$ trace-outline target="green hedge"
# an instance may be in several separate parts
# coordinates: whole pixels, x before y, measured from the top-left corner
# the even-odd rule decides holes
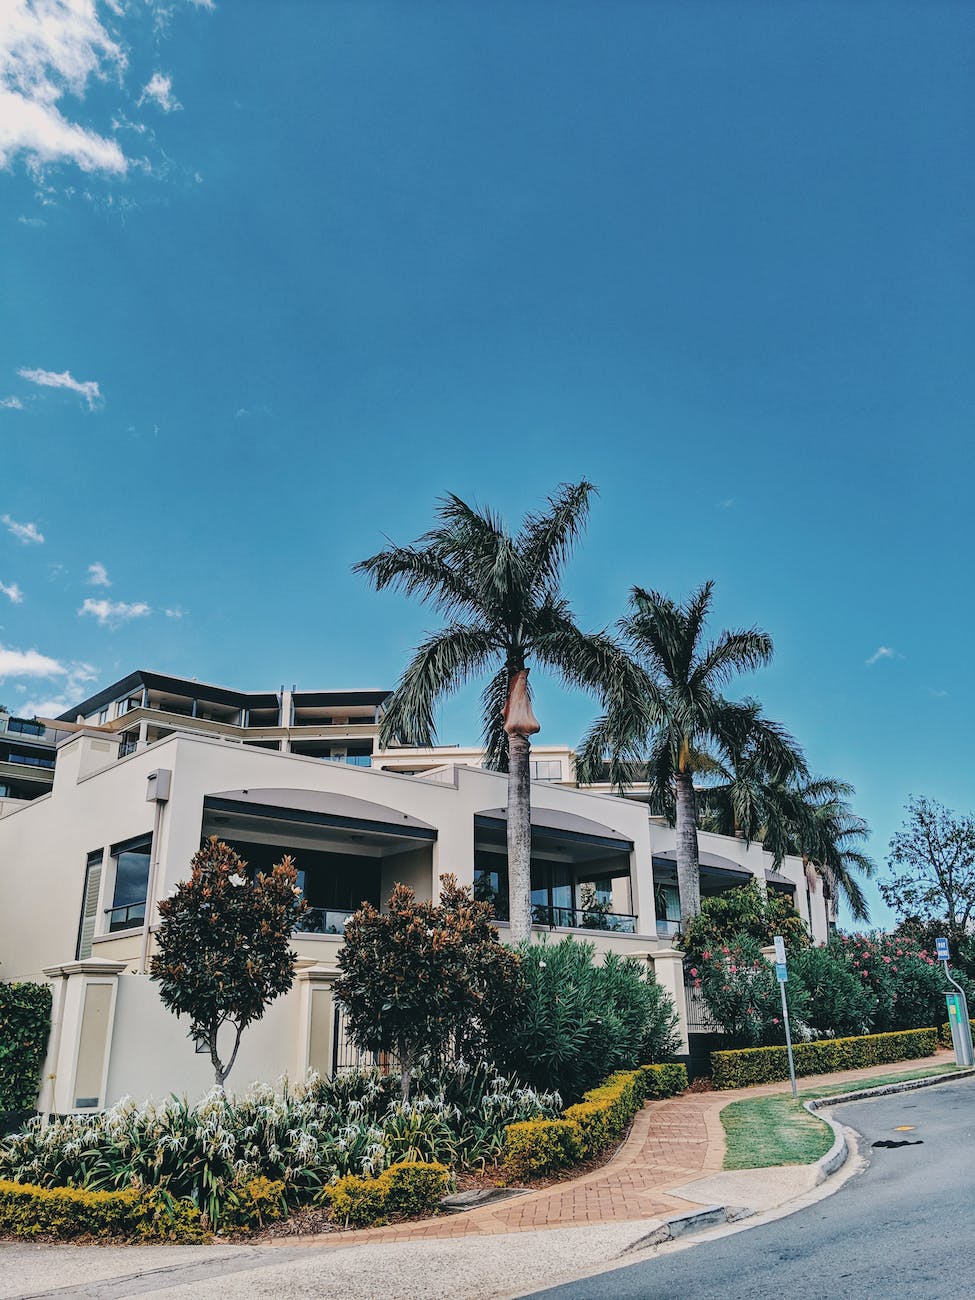
[[[938,1032],[934,1027],[888,1033],[831,1039],[793,1045],[796,1075],[813,1075],[856,1069],[932,1055],[937,1049]],[[789,1072],[786,1047],[769,1047],[712,1052],[711,1057],[714,1087],[720,1089],[744,1087],[787,1079]]]
[[[50,985],[31,983],[0,983],[0,1113],[34,1110],[36,1104],[41,1071],[46,1051],[51,1024],[52,991]]]
[[[673,1096],[687,1088],[686,1068],[681,1064],[646,1065],[634,1071],[621,1071],[609,1076],[600,1086],[585,1093],[582,1101],[568,1108],[561,1119],[527,1121],[507,1126],[503,1168],[507,1181],[524,1180],[550,1174],[584,1159],[592,1158],[609,1143],[618,1139],[646,1099]]]
[[[953,1047],[953,1042],[950,1023],[946,1022],[939,1027],[938,1032],[938,1040],[940,1045],[947,1048]],[[971,1029],[975,1038],[975,1020],[970,1020]]]
[[[200,1211],[190,1201],[175,1201],[156,1191],[144,1194],[132,1188],[121,1191],[92,1191],[76,1188],[44,1188],[0,1179],[0,1235],[27,1238],[48,1237],[64,1240],[85,1236],[123,1240],[170,1240],[184,1243],[199,1243],[209,1240],[209,1234],[202,1228]]]
[[[451,1179],[450,1170],[441,1163],[404,1161],[391,1166],[377,1177],[345,1176],[322,1190],[319,1199],[329,1204],[333,1219],[347,1226],[364,1227],[386,1223],[391,1216],[414,1217],[432,1213],[440,1200],[449,1190]]]

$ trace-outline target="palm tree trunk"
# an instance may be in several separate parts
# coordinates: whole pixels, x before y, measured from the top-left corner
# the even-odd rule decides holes
[[[696,816],[696,803],[692,773],[678,772],[675,779],[676,811],[676,838],[677,872],[682,927],[701,913],[699,859]]]
[[[530,875],[531,853],[529,738],[524,735],[512,732],[508,737],[507,850],[510,933],[512,943],[516,944],[531,937],[531,890]]]

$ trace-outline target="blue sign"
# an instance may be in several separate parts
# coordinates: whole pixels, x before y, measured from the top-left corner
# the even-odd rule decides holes
[[[787,966],[785,962],[775,962],[777,979],[782,983],[787,982],[788,977],[787,970]]]
[[[950,956],[948,942],[947,938],[940,938],[936,939],[937,960],[948,961]]]

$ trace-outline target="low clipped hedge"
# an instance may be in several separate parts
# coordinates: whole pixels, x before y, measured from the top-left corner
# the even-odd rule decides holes
[[[86,1236],[108,1239],[135,1240],[169,1240],[184,1243],[201,1243],[211,1239],[202,1225],[200,1210],[189,1201],[174,1201],[158,1191],[144,1193],[132,1188],[121,1191],[92,1191],[76,1188],[51,1188],[0,1180],[0,1236],[27,1238],[49,1237],[65,1240]]]
[[[681,1064],[650,1065],[612,1074],[599,1086],[585,1093],[582,1101],[566,1109],[563,1118],[552,1120],[531,1120],[507,1126],[502,1170],[508,1182],[544,1176],[596,1155],[609,1143],[621,1137],[633,1116],[647,1099],[673,1096],[687,1088],[686,1068]]]
[[[940,1045],[947,1048],[951,1048],[953,1044],[950,1022],[946,1022],[939,1027],[938,1032],[938,1040]],[[975,1019],[969,1021],[972,1029],[973,1037],[975,1039]]]
[[[349,1174],[322,1190],[319,1199],[330,1206],[333,1219],[348,1226],[359,1227],[375,1226],[388,1222],[391,1217],[415,1217],[431,1213],[450,1187],[451,1177],[449,1169],[439,1162],[423,1162],[403,1161],[391,1166],[381,1174],[372,1178]]]
[[[19,1114],[33,1112],[36,1103],[41,1072],[51,1025],[52,990],[50,985],[27,982],[15,983],[0,982],[0,1120],[6,1113]]]
[[[935,1027],[792,1044],[796,1076],[822,1074],[902,1061],[935,1054],[938,1044],[938,1031]],[[789,1079],[788,1057],[785,1045],[713,1052],[711,1058],[714,1088],[721,1089],[745,1087]]]

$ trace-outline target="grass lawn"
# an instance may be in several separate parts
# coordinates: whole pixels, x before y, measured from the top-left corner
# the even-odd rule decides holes
[[[825,1123],[804,1109],[803,1099],[835,1095],[863,1088],[880,1086],[954,1072],[961,1067],[953,1065],[940,1065],[858,1080],[849,1080],[802,1091],[798,1100],[789,1093],[757,1097],[731,1103],[720,1112],[727,1143],[724,1166],[728,1170],[812,1163],[827,1153],[834,1142],[832,1132]]]
[[[727,1143],[724,1166],[728,1170],[812,1163],[828,1152],[833,1142],[833,1133],[827,1125],[804,1109],[801,1100],[793,1099],[791,1094],[778,1094],[729,1103],[720,1113]]]

